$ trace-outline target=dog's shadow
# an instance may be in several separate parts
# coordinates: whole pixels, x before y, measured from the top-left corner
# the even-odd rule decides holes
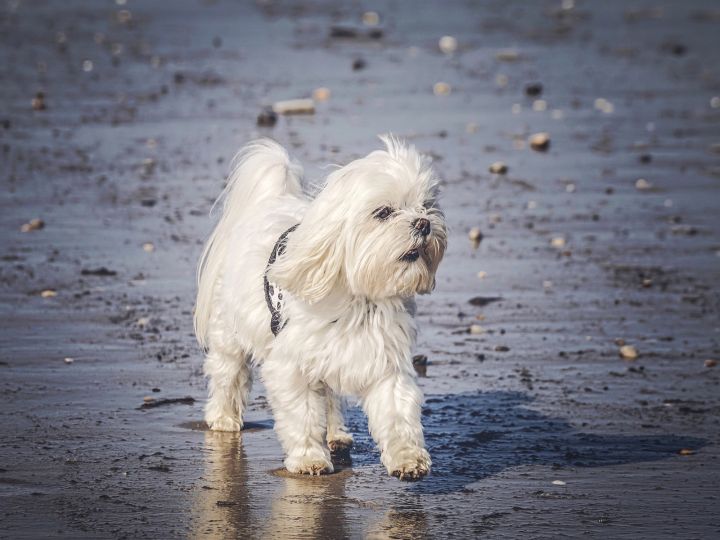
[[[704,445],[705,441],[698,438],[669,435],[622,435],[585,433],[564,420],[546,416],[527,407],[534,399],[520,392],[495,391],[484,393],[470,393],[427,397],[423,412],[423,423],[427,445],[433,460],[432,474],[421,482],[413,485],[411,490],[421,493],[446,493],[461,490],[470,483],[521,465],[535,465],[555,467],[594,467],[660,460],[676,455],[682,448],[695,449]],[[374,444],[367,434],[367,423],[361,411],[352,408],[348,413],[348,420],[357,442],[352,452],[353,464],[367,465],[377,461],[379,457]]]

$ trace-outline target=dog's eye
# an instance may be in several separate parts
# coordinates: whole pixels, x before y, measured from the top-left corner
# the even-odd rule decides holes
[[[375,218],[381,220],[385,220],[389,218],[394,212],[393,208],[385,206],[375,210],[373,214]]]

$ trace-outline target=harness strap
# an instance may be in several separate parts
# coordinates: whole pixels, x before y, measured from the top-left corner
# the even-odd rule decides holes
[[[276,259],[283,254],[286,248],[288,235],[296,229],[299,223],[291,227],[281,234],[276,242],[267,264],[264,276],[264,289],[266,302],[271,315],[270,328],[274,336],[277,336],[282,329],[286,326],[288,320],[283,318],[282,311],[283,303],[283,292],[276,284],[269,281],[268,274],[271,265],[275,263]]]

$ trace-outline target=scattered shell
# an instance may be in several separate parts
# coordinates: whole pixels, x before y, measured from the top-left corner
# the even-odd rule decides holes
[[[140,317],[136,322],[137,325],[140,326],[145,326],[149,324],[149,322],[150,322],[148,317]]]
[[[145,403],[150,403],[155,401],[155,398],[151,396],[146,396],[142,398]]]
[[[331,92],[328,88],[324,87],[320,87],[313,91],[313,99],[316,101],[326,101],[330,98]]]
[[[277,121],[278,117],[277,113],[273,110],[269,108],[265,108],[258,116],[256,122],[258,126],[265,127],[271,127],[275,125]]]
[[[74,358],[70,357],[67,357],[63,359],[65,364],[70,364],[74,363]]]
[[[51,289],[48,289],[41,291],[40,296],[44,298],[50,298],[55,297],[57,296],[57,292],[55,290]]]
[[[504,49],[497,52],[495,56],[497,60],[502,61],[511,62],[519,60],[521,56],[518,50],[514,49]]]
[[[35,218],[26,223],[21,226],[21,232],[29,232],[39,230],[44,228],[45,224],[43,220],[38,218]]]
[[[496,174],[506,174],[508,171],[508,166],[504,163],[499,161],[491,164],[489,168],[489,172]]]
[[[639,354],[637,350],[634,346],[628,345],[624,345],[619,348],[619,353],[622,358],[626,360],[634,360],[638,358]]]
[[[487,277],[487,272],[485,271],[481,271],[477,273],[477,277],[480,279],[483,279]]]
[[[295,99],[291,100],[280,101],[275,103],[272,108],[275,113],[280,114],[312,114],[315,112],[314,101],[311,99]]]
[[[549,280],[544,280],[543,283],[543,287],[546,289],[551,289],[553,286],[553,282]]]
[[[83,71],[87,72],[91,72],[93,70],[94,66],[93,61],[87,59],[83,61],[82,66]]]
[[[445,54],[450,54],[454,53],[457,49],[458,44],[456,39],[452,36],[447,36],[447,35],[440,38],[438,45],[440,50]]]
[[[153,243],[147,242],[148,243],[144,243],[142,247],[145,252],[153,252],[155,249],[155,247]]]
[[[508,79],[507,75],[500,73],[502,74],[497,74],[495,78],[495,83],[498,87],[503,88],[507,86],[509,82],[509,77]]]
[[[567,185],[566,183],[565,189],[567,193],[573,193],[576,191],[576,187],[574,183],[568,183]]]
[[[451,87],[448,83],[440,81],[434,84],[433,89],[433,93],[437,96],[442,96],[449,95],[452,91]]]
[[[551,246],[555,248],[560,249],[564,248],[566,245],[566,241],[564,237],[555,237],[551,239]]]
[[[33,110],[37,111],[46,110],[46,105],[44,101],[45,97],[43,92],[37,92],[35,96],[31,101],[31,105]]]
[[[481,334],[485,332],[485,329],[481,326],[476,324],[472,324],[469,329],[470,334],[472,334],[476,335]]]
[[[597,98],[594,102],[594,108],[606,114],[610,114],[614,112],[614,106],[611,102],[604,98]]]
[[[474,242],[478,242],[478,243],[482,240],[483,236],[482,232],[481,232],[480,228],[476,227],[474,227],[469,230],[468,235],[469,239]]]
[[[694,455],[695,453],[694,449],[684,448],[680,450],[679,449],[678,454],[682,456],[687,456]]]
[[[373,11],[366,11],[362,16],[362,21],[365,25],[370,26],[376,26],[380,23],[380,18],[378,13]]]
[[[650,182],[643,178],[639,178],[635,183],[635,186],[637,190],[646,190],[651,189],[652,185]]]
[[[566,482],[561,480],[553,480],[552,483],[554,485],[561,486],[565,486],[566,484]]]
[[[704,366],[707,368],[717,367],[718,361],[714,359],[706,359],[704,362]]]
[[[533,150],[540,151],[545,151],[549,148],[550,144],[550,137],[548,133],[544,132],[540,132],[533,135],[529,138],[529,142],[530,146]]]
[[[547,103],[546,101],[542,99],[538,99],[533,102],[533,110],[537,112],[543,112],[547,110]]]

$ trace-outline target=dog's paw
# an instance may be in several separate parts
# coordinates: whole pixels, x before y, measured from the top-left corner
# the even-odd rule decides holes
[[[222,416],[214,419],[206,418],[206,422],[210,430],[214,431],[231,432],[237,432],[241,431],[243,425],[242,422],[235,418],[228,416]]]
[[[332,453],[347,453],[352,448],[354,440],[352,436],[344,432],[337,432],[328,437],[328,447]]]
[[[401,452],[397,459],[388,460],[387,469],[390,475],[405,481],[416,481],[421,479],[429,474],[431,466],[431,460],[427,450],[421,449],[408,450]]]
[[[334,468],[332,462],[328,459],[324,457],[305,455],[303,456],[290,456],[285,459],[285,466],[289,472],[299,474],[318,475],[334,473]]]

